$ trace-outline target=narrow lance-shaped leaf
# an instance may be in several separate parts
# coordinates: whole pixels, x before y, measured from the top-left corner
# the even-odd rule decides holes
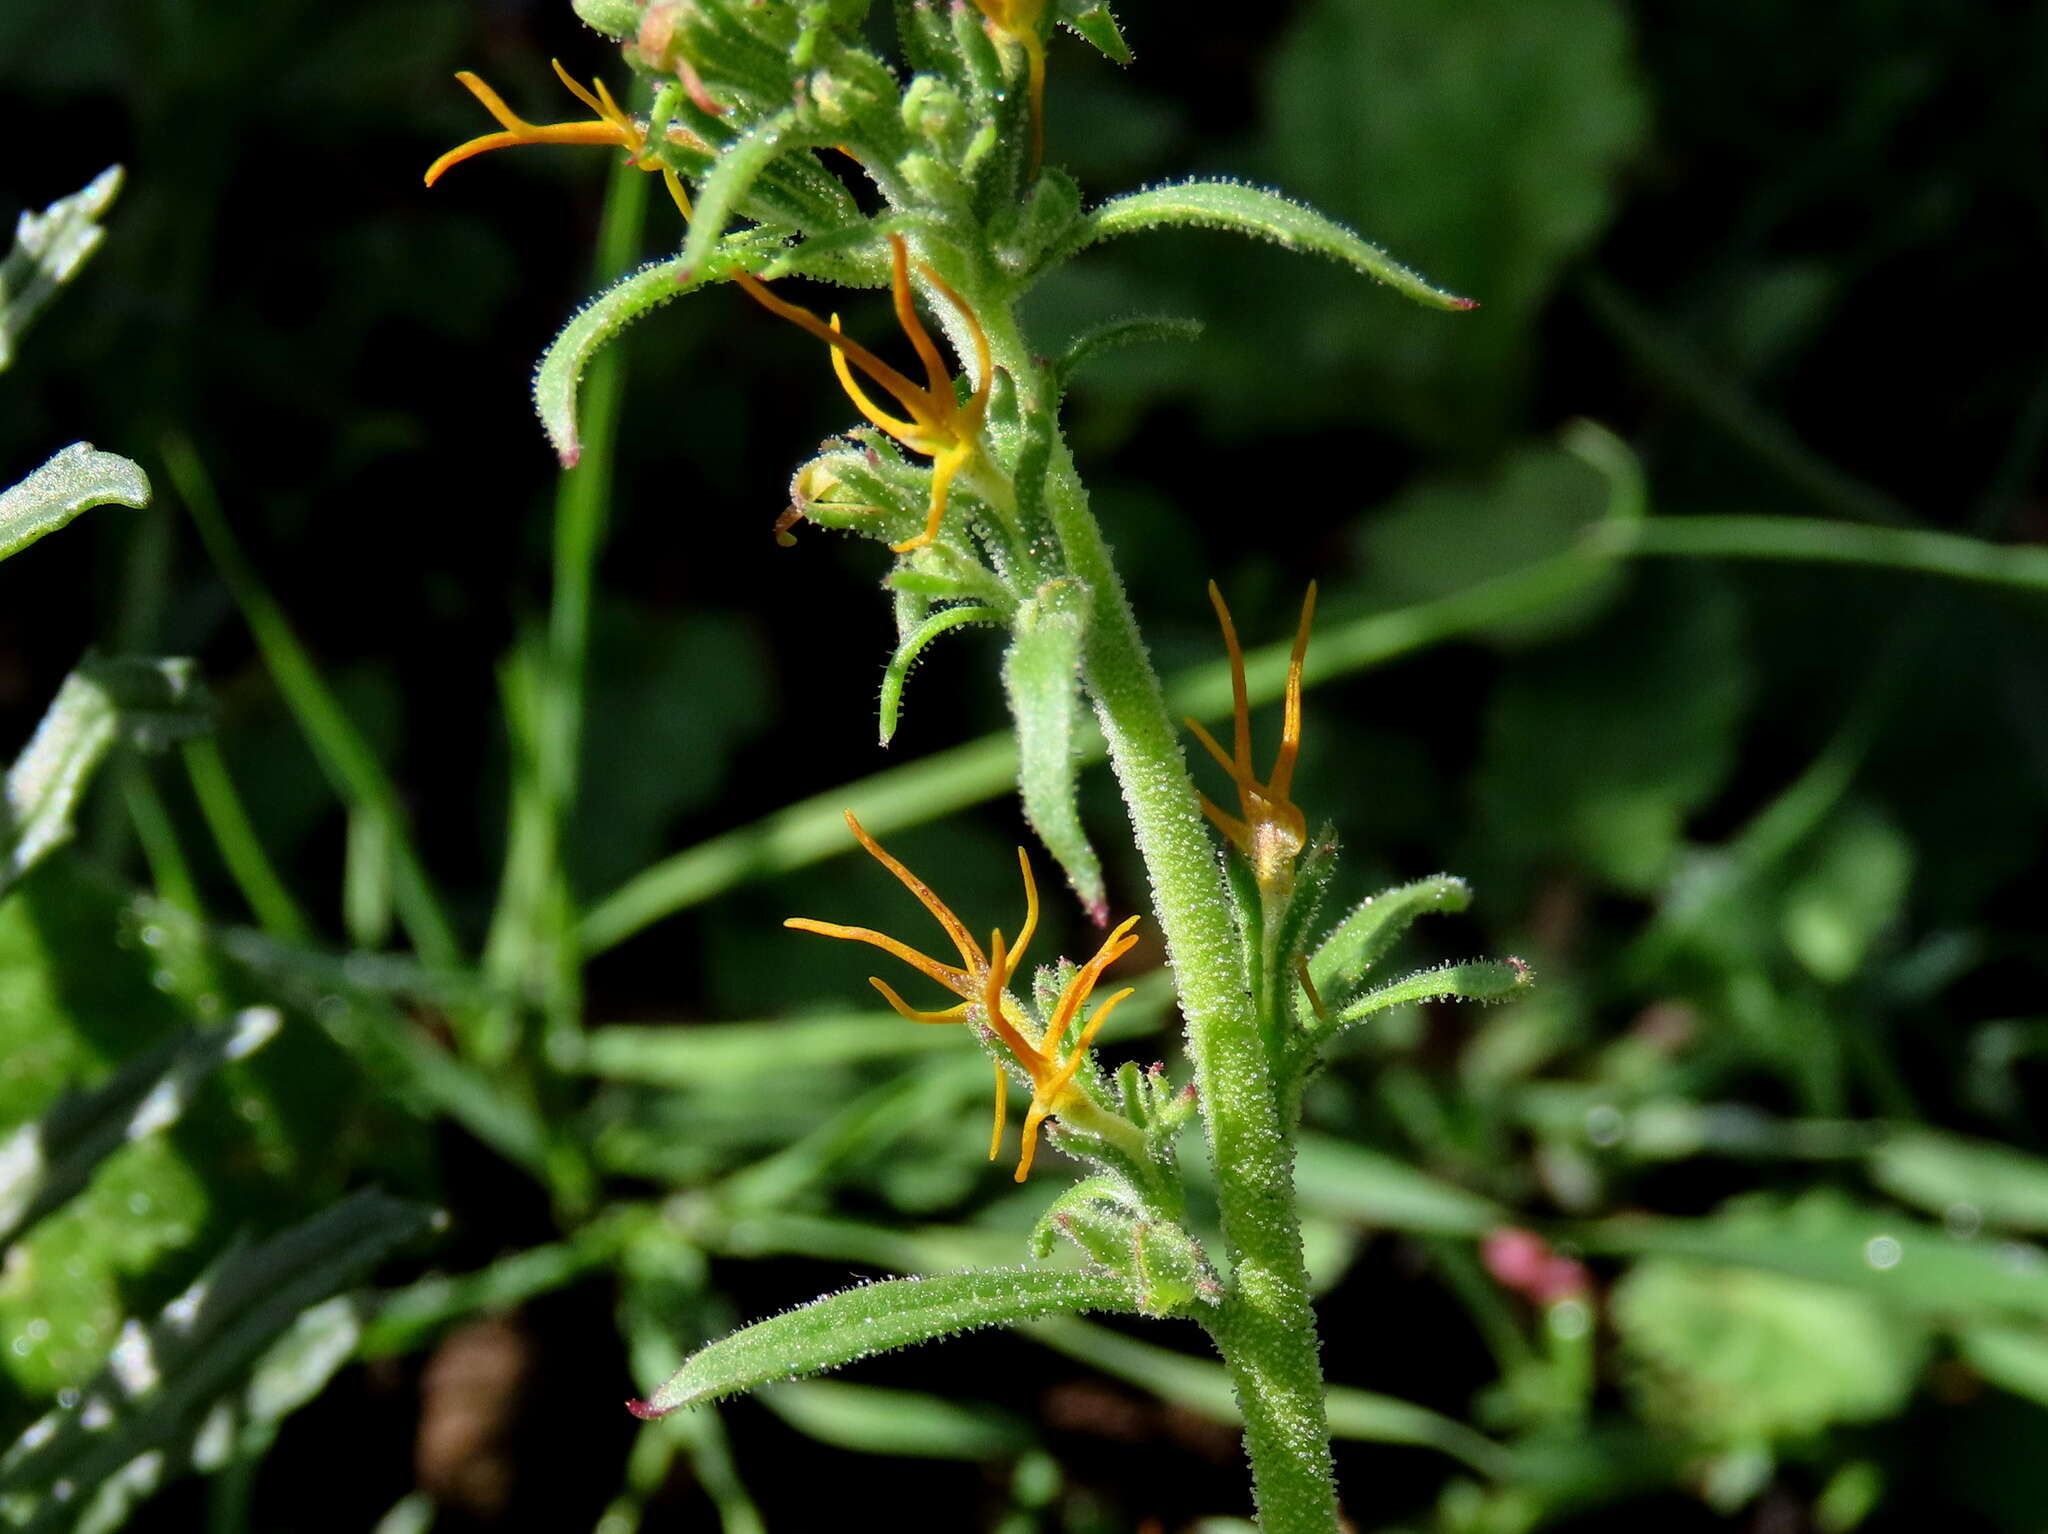
[[[93,771],[124,735],[130,742],[153,750],[206,727],[210,719],[210,701],[191,660],[89,659],[67,677],[25,750],[8,772],[0,808],[0,893],[73,833],[73,813]]]
[[[1171,341],[1191,342],[1199,339],[1204,329],[1203,323],[1196,319],[1172,316],[1138,316],[1109,321],[1075,337],[1054,368],[1061,389],[1065,389],[1082,366],[1107,352],[1129,346]]]
[[[1362,901],[1323,940],[1311,956],[1311,975],[1318,990],[1326,999],[1337,1001],[1373,967],[1419,917],[1432,912],[1457,913],[1469,908],[1472,892],[1464,880],[1448,875],[1438,875],[1383,891]]]
[[[1486,1002],[1502,1001],[1533,984],[1534,972],[1525,961],[1513,957],[1502,960],[1482,960],[1451,964],[1419,972],[1366,993],[1342,1008],[1315,1034],[1316,1042],[1323,1042],[1350,1027],[1392,1007],[1429,1000],[1456,1000]]]
[[[1448,310],[1471,310],[1478,302],[1444,291],[1341,224],[1274,191],[1236,182],[1197,180],[1155,187],[1109,200],[1091,215],[1081,242],[1085,246],[1111,237],[1169,227],[1193,227],[1223,230],[1266,240],[1291,250],[1317,253],[1336,259],[1425,305]]]
[[[707,259],[702,270],[685,279],[679,259],[652,263],[627,274],[577,312],[548,347],[535,371],[534,401],[544,429],[564,469],[576,466],[583,450],[577,427],[578,392],[585,372],[596,353],[633,322],[665,303],[726,277],[737,262],[736,252],[721,249]]]
[[[425,1231],[433,1215],[430,1209],[366,1190],[259,1245],[230,1254],[147,1324],[127,1321],[105,1369],[81,1391],[78,1405],[54,1411],[30,1427],[0,1459],[0,1495],[51,1491],[31,1529],[60,1527],[68,1519],[57,1486],[66,1482],[75,1490],[98,1487],[138,1457],[171,1444],[309,1308],[351,1285],[393,1249]]]
[[[903,636],[885,671],[879,706],[879,742],[886,747],[891,742],[897,726],[903,689],[910,670],[926,647],[942,633],[966,624],[997,621],[1000,616],[994,609],[978,604],[943,608],[927,617]]]
[[[246,1057],[276,1036],[280,1015],[272,1008],[250,1008],[223,1027],[187,1030],[127,1062],[112,1077],[91,1091],[65,1097],[37,1119],[21,1125],[0,1147],[0,1251],[86,1185],[99,1163],[121,1146],[162,1130],[178,1120],[202,1084],[223,1064]]]
[[[1024,810],[1037,835],[1065,871],[1077,894],[1098,924],[1106,919],[1107,903],[1100,863],[1081,823],[1076,799],[1080,710],[1079,670],[1092,599],[1086,585],[1068,577],[1048,582],[1019,607],[1003,666],[1003,681],[1018,735],[1019,784]]]
[[[701,184],[695,200],[691,228],[680,256],[680,270],[695,279],[698,268],[707,266],[729,222],[770,164],[778,157],[795,150],[811,147],[810,140],[799,132],[797,115],[792,109],[763,120],[722,151]]]
[[[1904,1128],[1887,1136],[1869,1157],[1869,1172],[1874,1183],[1901,1201],[1942,1215],[1959,1206],[1971,1208],[1985,1225],[2010,1231],[2048,1232],[2048,1160],[2009,1147],[1922,1128]]]
[[[15,244],[0,266],[0,371],[9,366],[21,335],[60,287],[72,279],[102,243],[105,231],[98,222],[122,186],[122,169],[117,165],[105,169],[81,190],[48,206],[42,213],[22,212],[17,222]]]
[[[115,503],[141,509],[150,502],[150,484],[140,467],[124,457],[99,451],[81,441],[59,451],[29,475],[0,495],[0,561],[9,557],[96,506]]]
[[[914,1458],[987,1462],[1011,1458],[1029,1448],[1035,1439],[1027,1424],[992,1409],[966,1405],[929,1393],[823,1380],[809,1380],[765,1388],[760,1401],[790,1426],[819,1442],[860,1453]]]
[[[828,1295],[797,1309],[750,1326],[699,1351],[648,1400],[628,1403],[637,1416],[659,1417],[684,1407],[747,1391],[762,1384],[836,1368],[882,1352],[974,1329],[1090,1310],[1131,1311],[1135,1305],[1127,1282],[1115,1277],[1066,1271],[995,1270],[890,1280]]]
[[[198,1420],[182,1428],[171,1443],[132,1459],[91,1494],[43,1507],[33,1528],[64,1529],[66,1512],[76,1520],[67,1526],[77,1534],[103,1534],[124,1526],[129,1514],[171,1480],[193,1471],[217,1475],[237,1460],[253,1462],[267,1453],[284,1419],[311,1401],[354,1356],[361,1329],[355,1301],[344,1295],[307,1309],[252,1367],[245,1384],[218,1397]]]
[[[1057,19],[1111,60],[1121,65],[1129,65],[1133,60],[1133,54],[1111,10],[1102,0],[1056,0],[1055,11]]]

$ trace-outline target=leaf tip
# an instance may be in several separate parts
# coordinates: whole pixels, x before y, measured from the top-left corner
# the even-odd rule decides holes
[[[635,1398],[625,1401],[625,1408],[635,1417],[644,1421],[659,1420],[669,1415],[675,1408],[662,1406],[642,1399]]]
[[[1453,297],[1450,301],[1448,307],[1454,311],[1465,312],[1479,309],[1481,305],[1479,300],[1461,297]]]

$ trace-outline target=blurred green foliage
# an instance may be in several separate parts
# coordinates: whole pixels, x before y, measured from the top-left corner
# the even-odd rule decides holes
[[[1284,185],[1484,306],[1463,318],[1413,311],[1336,266],[1195,232],[1090,251],[1034,298],[1043,346],[1134,313],[1199,318],[1200,339],[1106,352],[1075,381],[1071,428],[1166,672],[1218,702],[1204,578],[1223,581],[1247,636],[1282,636],[1307,577],[1325,586],[1299,801],[1338,823],[1354,868],[1337,904],[1451,866],[1479,892],[1430,957],[1518,951],[1543,984],[1508,1007],[1394,1013],[1311,1088],[1301,1176],[1353,1519],[1364,1529],[2039,1527],[2047,1507],[2048,1157],[2039,1129],[2048,970],[2048,599],[2021,546],[2042,541],[2044,19],[1995,8],[1307,0],[1203,19],[1130,5],[1128,76],[1064,37],[1053,45],[1049,149],[1093,197],[1197,169]],[[682,1519],[799,1530],[916,1482],[936,1527],[1084,1531],[1206,1527],[1242,1498],[1214,1365],[1117,1331],[998,1335],[639,1430],[615,1408],[700,1343],[845,1280],[1009,1258],[1045,1202],[981,1163],[985,1072],[949,1035],[866,1013],[859,954],[805,951],[779,920],[896,900],[831,829],[850,802],[975,923],[1010,910],[1016,840],[993,648],[967,629],[927,652],[890,756],[874,747],[872,699],[893,642],[869,550],[769,537],[790,466],[841,421],[816,351],[720,291],[666,307],[627,335],[568,832],[539,875],[507,852],[536,753],[504,720],[548,616],[554,465],[525,397],[532,360],[589,289],[606,184],[594,157],[531,151],[420,191],[425,162],[479,124],[449,73],[474,66],[538,119],[552,114],[547,57],[621,81],[607,49],[551,4],[28,4],[0,10],[6,200],[36,211],[124,164],[105,244],[45,306],[0,379],[0,478],[11,484],[81,436],[146,468],[154,505],[93,512],[0,566],[0,735],[12,757],[85,653],[196,655],[215,697],[216,734],[152,758],[115,745],[62,848],[0,900],[0,1173],[47,1118],[152,1049],[188,1049],[255,1005],[282,1010],[277,1038],[206,1075],[176,1115],[108,1153],[71,1203],[11,1240],[0,1276],[0,1416],[10,1438],[83,1401],[128,1321],[145,1327],[225,1260],[262,1293],[345,1191],[373,1183],[446,1210],[441,1230],[389,1199],[323,1276],[217,1354],[206,1397],[168,1408],[142,1528],[657,1528]],[[1734,515],[1770,517],[1839,552],[1874,524],[1974,540],[2003,583],[1954,581],[1902,543],[1870,565],[1829,564],[1735,537],[1711,557],[1657,538]],[[708,844],[719,853],[658,915],[577,952],[575,925],[650,866]],[[208,473],[256,582],[311,660],[312,691],[193,530]],[[1579,1297],[1536,1297],[1484,1263],[1482,1238],[1527,1226],[1590,1271]],[[1098,768],[1081,797],[1119,909],[1140,893]],[[1172,1030],[1161,992],[1121,1013],[1116,1052],[1149,1063]],[[37,1515],[21,1449],[0,1465],[0,1516]],[[407,938],[433,907],[452,935],[447,956]],[[489,1052],[561,1015],[547,1051]],[[339,733],[307,732],[316,691],[332,697]],[[402,842],[432,887],[403,894]]]

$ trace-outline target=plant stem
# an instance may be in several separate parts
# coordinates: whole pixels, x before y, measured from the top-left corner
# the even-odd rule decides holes
[[[1228,1292],[1209,1328],[1229,1372],[1243,1417],[1258,1513],[1265,1534],[1334,1534],[1337,1526],[1322,1375],[1293,1187],[1293,1156],[1268,1055],[1254,1016],[1229,895],[1157,676],[1108,548],[1063,441],[1056,440],[1048,473],[1046,504],[1071,572],[1091,586],[1095,602],[1082,669],[1152,884],[1154,904],[1173,968],[1202,1101],[1231,1271]],[[982,306],[998,361],[1030,396],[1025,409],[1049,409],[1050,393],[1007,307]]]

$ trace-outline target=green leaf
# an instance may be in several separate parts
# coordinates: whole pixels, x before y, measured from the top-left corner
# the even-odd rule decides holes
[[[1221,1422],[1235,1424],[1243,1421],[1229,1375],[1220,1364],[1182,1354],[1092,1323],[1061,1317],[1033,1322],[1019,1330],[1057,1352],[1155,1393],[1162,1399]],[[1512,1456],[1500,1446],[1461,1423],[1404,1399],[1333,1385],[1325,1391],[1331,1435],[1342,1439],[1430,1447],[1459,1459],[1490,1478],[1512,1474]]]
[[[1957,1223],[2031,1233],[2048,1232],[2048,1161],[2002,1145],[1968,1139],[1929,1129],[1903,1129],[1887,1137],[1869,1156],[1871,1180],[1893,1196]]]
[[[1310,957],[1310,974],[1319,994],[1332,1003],[1340,1000],[1391,948],[1420,916],[1436,912],[1456,914],[1470,907],[1471,887],[1462,879],[1442,874],[1386,890],[1363,900],[1328,934]]]
[[[1958,1331],[1955,1340],[1962,1359],[1994,1385],[2048,1407],[2048,1335],[2037,1329],[2024,1329],[2002,1326],[1975,1326]]]
[[[1836,1423],[1874,1421],[1897,1413],[1910,1395],[1927,1353],[1927,1334],[1873,1299],[1782,1274],[1653,1258],[1634,1267],[1613,1290],[1609,1311],[1633,1367],[1632,1382],[1651,1421],[1710,1445],[1730,1447],[1810,1434]]]
[[[71,1523],[59,1485],[95,1489],[142,1456],[171,1445],[309,1308],[353,1283],[395,1248],[425,1231],[432,1211],[367,1190],[253,1248],[232,1252],[149,1323],[128,1321],[105,1369],[83,1391],[78,1405],[53,1411],[29,1429],[0,1459],[0,1494],[43,1493],[45,1498],[29,1529],[56,1529]]]
[[[1362,520],[1356,546],[1366,576],[1360,596],[1377,606],[1400,606],[1445,596],[1486,578],[1506,576],[1579,549],[1587,530],[1615,512],[1613,483],[1579,453],[1533,444],[1519,447],[1482,478],[1423,478]],[[1481,631],[1492,643],[1521,644],[1570,632],[1597,616],[1613,596],[1621,575],[1608,569],[1568,600],[1529,614],[1518,614]]]
[[[1053,370],[1060,390],[1066,389],[1078,370],[1099,355],[1122,347],[1163,342],[1191,342],[1199,339],[1204,329],[1202,321],[1174,316],[1139,316],[1113,320],[1096,326],[1073,339]]]
[[[894,1013],[853,1013],[763,1022],[615,1026],[592,1029],[575,1069],[612,1080],[666,1087],[721,1086],[749,1079],[819,1071],[855,1063],[955,1051],[959,1046],[957,1036],[937,1028],[906,1028]]]
[[[1809,868],[1787,890],[1779,924],[1788,947],[1815,978],[1838,985],[1855,975],[1871,946],[1901,915],[1913,864],[1912,844],[1880,811],[1857,806],[1836,819],[1821,834]]]
[[[678,259],[678,270],[695,283],[701,268],[709,268],[731,220],[754,186],[775,160],[786,154],[812,147],[812,140],[800,127],[798,111],[790,108],[754,124],[737,141],[721,150],[696,194],[690,230]]]
[[[584,23],[604,35],[616,39],[631,39],[637,35],[642,19],[642,8],[631,0],[572,0],[574,12]]]
[[[826,1380],[810,1380],[770,1386],[759,1391],[759,1399],[782,1420],[814,1440],[856,1453],[945,1460],[986,1461],[1012,1457],[1032,1442],[1027,1425],[1005,1413],[960,1404],[926,1393]]]
[[[0,265],[0,372],[9,367],[21,335],[60,287],[71,280],[103,242],[105,232],[98,222],[122,186],[123,172],[118,164],[104,170],[79,192],[53,203],[40,214],[24,212],[17,221],[15,244]],[[5,557],[4,536],[0,535],[0,557]],[[7,524],[0,515],[0,530]]]
[[[1451,1236],[1477,1236],[1511,1222],[1508,1212],[1488,1198],[1432,1176],[1390,1156],[1324,1136],[1303,1135],[1297,1147],[1296,1182],[1303,1208],[1315,1214],[1378,1228]]]
[[[22,480],[0,495],[0,560],[4,560],[93,507],[113,502],[139,509],[150,504],[150,484],[138,465],[125,458],[98,450],[81,441],[63,449]]]
[[[1530,986],[1535,974],[1527,962],[1511,957],[1504,960],[1480,960],[1448,964],[1418,972],[1375,989],[1345,1005],[1317,1035],[1326,1040],[1346,1028],[1393,1007],[1428,1000],[1501,1001]]]
[[[1468,0],[1315,0],[1295,14],[1270,63],[1265,151],[1274,176],[1337,218],[1371,229],[1396,248],[1413,251],[1487,307],[1472,324],[1449,326],[1379,307],[1369,333],[1327,380],[1352,382],[1344,406],[1355,411],[1358,398],[1422,436],[1469,445],[1512,419],[1535,351],[1535,319],[1571,261],[1591,244],[1613,215],[1617,174],[1642,146],[1649,117],[1625,10],[1618,0]],[[1286,294],[1304,330],[1355,332],[1365,323],[1357,308],[1333,309],[1314,289]],[[1293,346],[1272,348],[1293,368]]]
[[[637,1415],[656,1418],[687,1406],[739,1393],[770,1382],[835,1368],[883,1352],[967,1330],[1089,1310],[1131,1311],[1135,1306],[1128,1284],[1121,1279],[1082,1273],[1020,1269],[985,1271],[883,1281],[828,1295],[799,1308],[745,1328],[697,1352],[648,1401],[631,1403]]]
[[[1055,13],[1057,19],[1115,63],[1128,66],[1133,60],[1133,55],[1110,8],[1099,0],[1056,0]]]
[[[2048,1258],[2037,1248],[2012,1241],[1997,1245],[1959,1240],[1896,1211],[1860,1206],[1826,1192],[1817,1192],[1787,1206],[1764,1201],[1737,1203],[1708,1218],[1691,1220],[1627,1215],[1570,1227],[1569,1237],[1587,1251],[1683,1257],[1706,1263],[1753,1268],[1836,1285],[1839,1291],[1880,1298],[1901,1313],[1943,1320],[2005,1316],[2048,1321]]]
[[[1470,310],[1477,303],[1444,291],[1339,223],[1272,190],[1230,181],[1193,180],[1156,187],[1110,199],[1090,215],[1081,238],[1081,246],[1128,234],[1173,227],[1207,228],[1247,235],[1293,251],[1323,254],[1390,286],[1419,303],[1445,310]]]
[[[418,1350],[440,1329],[483,1313],[507,1313],[535,1297],[560,1290],[595,1268],[617,1263],[623,1242],[645,1229],[644,1209],[617,1205],[614,1210],[582,1226],[570,1240],[526,1248],[475,1271],[456,1274],[432,1273],[398,1290],[386,1291],[363,1303],[370,1317],[361,1329],[359,1352],[364,1359],[387,1357]]]
[[[577,426],[578,392],[585,372],[595,354],[633,322],[660,306],[727,276],[731,266],[714,254],[699,272],[687,278],[680,258],[651,263],[626,275],[590,301],[570,319],[545,352],[534,375],[533,396],[542,426],[564,469],[572,468],[580,461],[582,445]]]
[[[130,1060],[111,1079],[89,1092],[64,1098],[35,1121],[23,1124],[0,1147],[0,1251],[85,1186],[102,1160],[122,1145],[155,1133],[178,1121],[200,1085],[226,1062],[246,1057],[274,1038],[282,1020],[272,1008],[251,1008],[223,1027],[185,1032]]]
[[[1038,836],[1064,870],[1077,895],[1099,924],[1107,919],[1107,902],[1100,862],[1081,823],[1076,796],[1082,713],[1079,672],[1093,597],[1077,579],[1061,578],[1047,583],[1019,606],[1003,665],[1004,686],[1017,730],[1020,789],[1024,811]]]
[[[943,608],[927,617],[902,638],[886,669],[880,697],[879,720],[880,743],[886,747],[891,741],[897,726],[903,689],[909,672],[925,648],[940,635],[964,624],[1000,621],[1000,615],[993,609],[977,603]]]
[[[213,1475],[229,1470],[236,1460],[258,1460],[269,1448],[283,1419],[309,1402],[352,1357],[359,1330],[352,1301],[338,1297],[303,1312],[284,1335],[254,1364],[245,1385],[218,1398],[199,1420],[178,1433],[171,1443],[135,1458],[89,1493],[67,1503],[73,1534],[107,1534],[124,1526],[131,1512],[172,1480],[192,1470]],[[44,1519],[64,1527],[64,1509],[45,1506]]]
[[[0,894],[73,833],[73,815],[94,771],[118,742],[154,749],[209,726],[212,706],[192,660],[88,659],[67,677],[27,746],[8,771],[0,811]]]

